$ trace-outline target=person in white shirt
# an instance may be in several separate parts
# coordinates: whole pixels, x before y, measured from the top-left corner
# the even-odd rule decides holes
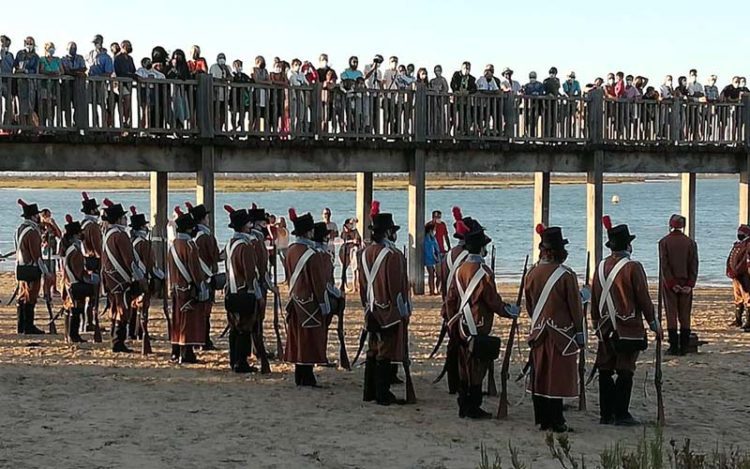
[[[704,91],[703,85],[697,81],[697,69],[691,69],[689,73],[688,88],[688,96],[694,100],[697,101],[705,96]]]
[[[383,61],[382,55],[378,54],[373,59],[372,63],[365,66],[364,71],[364,77],[366,88],[372,90],[379,90],[383,89],[383,76],[380,67]],[[365,117],[366,127],[377,134],[380,130],[379,127],[379,102],[380,100],[378,96],[371,96],[365,99],[369,101],[370,115]]]
[[[214,84],[222,84],[227,83],[231,80],[232,74],[231,69],[226,64],[226,57],[224,53],[219,53],[217,56],[217,62],[210,67],[209,72],[214,77]],[[218,103],[218,111],[215,117],[216,122],[215,123],[218,129],[222,129],[226,123],[228,110],[227,107],[225,87],[222,86],[218,87],[214,87],[215,98]]]
[[[306,121],[307,107],[307,90],[294,90],[295,87],[309,86],[309,82],[301,70],[302,63],[300,59],[296,58],[292,60],[290,70],[288,74],[288,78],[291,89],[289,89],[291,117],[290,115],[292,132],[302,132]]]
[[[487,92],[495,92],[500,90],[498,83],[494,76],[494,66],[490,64],[485,67],[484,74],[476,80],[477,90]]]

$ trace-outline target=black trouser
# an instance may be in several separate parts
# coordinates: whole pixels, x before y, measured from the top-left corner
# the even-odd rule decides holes
[[[563,415],[563,400],[558,398],[550,398],[542,396],[534,395],[532,397],[534,408],[535,424],[540,425],[542,430],[546,430],[558,426],[565,425],[565,419]]]
[[[633,372],[628,370],[617,370],[617,380],[614,379],[615,370],[600,370],[599,375],[599,384],[600,416],[603,423],[630,418],[629,408],[633,383]]]

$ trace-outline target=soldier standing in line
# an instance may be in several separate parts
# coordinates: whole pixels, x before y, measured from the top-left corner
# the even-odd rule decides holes
[[[38,299],[43,277],[50,282],[50,273],[42,255],[42,239],[40,223],[40,211],[37,204],[29,204],[18,198],[18,203],[22,208],[22,216],[24,220],[17,229],[15,234],[16,254],[16,276],[19,291],[17,303],[17,330],[18,334],[37,335],[45,333],[35,326],[35,306]]]
[[[748,331],[750,331],[750,273],[748,270],[748,248],[750,245],[750,226],[744,224],[739,226],[737,233],[737,240],[734,244],[728,256],[726,264],[726,275],[732,280],[735,309],[735,319],[728,325],[736,327],[743,327],[743,313],[747,312],[748,319],[745,324]]]
[[[149,234],[149,223],[144,214],[136,212],[136,207],[132,206],[130,208],[132,214],[130,218],[131,239],[136,257],[136,263],[144,274],[149,287],[137,295],[131,297],[129,302],[133,311],[129,323],[129,336],[131,340],[142,338],[143,330],[136,331],[139,317],[142,323],[148,321],[151,295],[161,291],[160,283],[165,279],[164,272],[156,266],[156,255]]]
[[[84,217],[81,223],[82,229],[82,247],[86,269],[87,271],[101,275],[102,242],[104,229],[100,222],[99,205],[95,198],[90,198],[86,192],[82,192],[82,206],[81,211]],[[96,290],[93,297],[88,298],[86,307],[85,322],[85,331],[90,332],[94,332],[95,327],[94,318],[95,311],[98,315],[98,308],[99,290]]]

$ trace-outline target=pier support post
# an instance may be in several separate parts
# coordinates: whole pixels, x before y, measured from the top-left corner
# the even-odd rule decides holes
[[[696,173],[681,173],[681,214],[686,218],[686,225],[684,231],[686,235],[695,240],[695,229],[696,225],[695,221],[696,203]]]
[[[168,172],[150,172],[150,207],[153,248],[157,254],[156,259],[156,263],[159,268],[164,269],[164,251],[167,239],[167,225],[169,209],[168,204]]]
[[[595,151],[593,155],[592,163],[587,175],[587,210],[587,249],[590,254],[590,272],[596,272],[596,267],[602,256],[602,240],[603,230],[602,226],[603,204],[603,160],[604,156],[602,151]]]
[[[214,165],[214,153],[215,151],[213,146],[202,146],[202,160],[201,167],[197,173],[196,178],[196,198],[197,204],[203,204],[209,212],[208,219],[209,225],[213,230],[215,226],[215,188]]]
[[[408,214],[408,263],[409,277],[414,294],[419,295],[424,294],[425,288],[424,261],[424,251],[423,247],[424,239],[426,181],[425,158],[424,150],[419,149],[414,152],[414,156],[410,163],[408,197],[409,201]]]
[[[363,240],[370,240],[370,234],[369,227],[371,223],[370,216],[371,205],[373,198],[373,173],[369,172],[365,172],[356,174],[356,214],[358,221],[357,228]]]
[[[536,172],[534,176],[534,202],[533,225],[535,229],[537,224],[541,223],[548,227],[549,223],[550,187],[550,172]],[[539,256],[538,246],[541,239],[534,229],[532,232],[532,245],[533,261],[536,262]]]
[[[750,152],[744,157],[745,163],[741,168],[739,179],[739,224],[746,224],[750,223]]]

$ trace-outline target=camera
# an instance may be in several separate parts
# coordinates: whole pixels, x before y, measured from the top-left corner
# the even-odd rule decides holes
[[[377,54],[373,60],[374,63],[378,64],[382,64],[383,62],[383,57]]]

